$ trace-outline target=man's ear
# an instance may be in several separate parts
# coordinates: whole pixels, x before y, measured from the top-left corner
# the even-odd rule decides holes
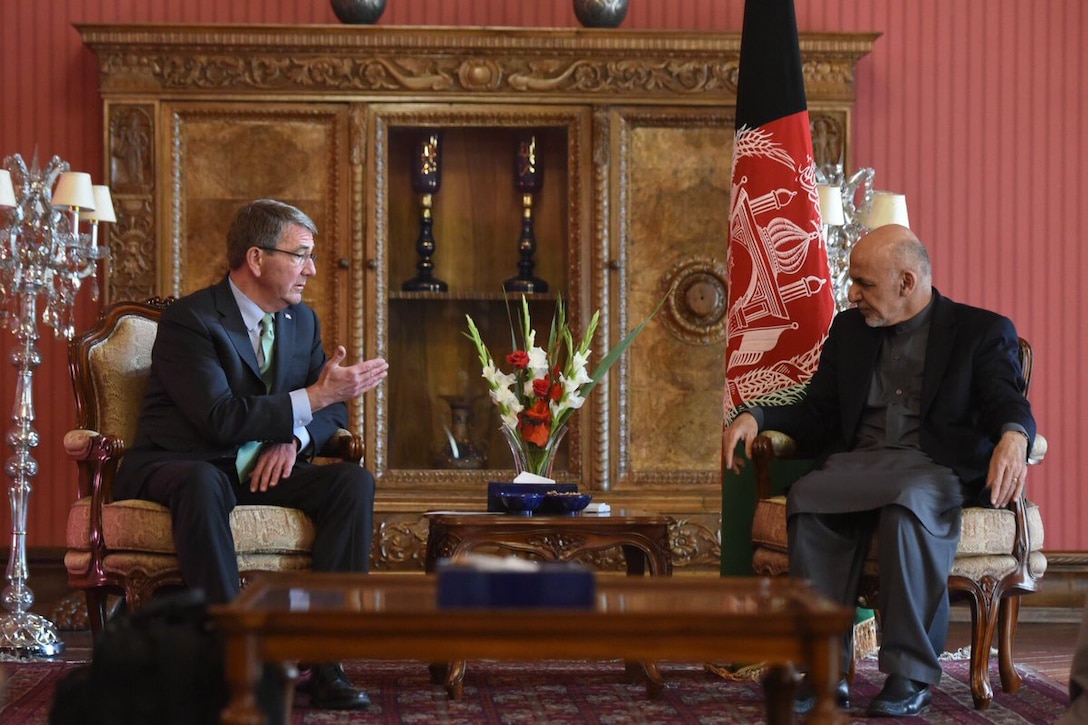
[[[900,288],[899,292],[901,296],[907,297],[911,295],[917,286],[918,279],[914,272],[906,270],[901,273],[900,284]]]
[[[261,250],[256,247],[251,247],[246,251],[245,264],[249,269],[253,276],[257,277],[261,276],[262,254]]]

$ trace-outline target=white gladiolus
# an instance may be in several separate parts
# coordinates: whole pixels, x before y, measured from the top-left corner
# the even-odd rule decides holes
[[[508,411],[519,412],[523,410],[523,406],[518,397],[513,391],[508,388],[500,388],[491,391],[490,396],[493,402],[501,408],[503,412]]]
[[[503,388],[509,388],[516,383],[516,376],[512,374],[506,374],[496,369],[493,365],[484,366],[482,375],[488,383],[489,387],[493,390]]]
[[[533,379],[542,378],[547,377],[549,370],[546,351],[539,347],[530,347],[528,352],[529,358],[528,370],[529,370]],[[531,393],[531,384],[528,393]]]
[[[553,401],[548,405],[553,417],[557,417],[561,414],[569,410],[576,410],[582,407],[585,402],[586,398],[575,393],[565,394],[559,401]]]
[[[588,354],[588,349],[584,354],[575,352],[572,358],[570,366],[572,374],[570,380],[570,390],[577,389],[582,385],[593,381],[587,372]]]

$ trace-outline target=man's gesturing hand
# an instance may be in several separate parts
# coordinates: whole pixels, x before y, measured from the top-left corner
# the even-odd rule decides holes
[[[324,367],[317,381],[306,389],[313,412],[331,404],[355,398],[373,389],[388,375],[388,364],[383,358],[361,360],[351,365],[340,365],[347,355],[344,346],[338,346]]]

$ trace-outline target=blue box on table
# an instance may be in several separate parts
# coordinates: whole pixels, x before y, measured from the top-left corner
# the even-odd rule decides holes
[[[546,494],[550,492],[567,493],[578,493],[578,485],[574,483],[558,483],[552,482],[539,483],[488,482],[487,512],[502,512],[506,511],[501,498],[502,494],[515,493],[537,493]],[[547,500],[539,513],[559,513],[561,509],[550,510]]]
[[[576,562],[521,562],[532,565],[532,569],[509,569],[455,562],[444,560],[437,564],[438,608],[593,608],[595,604],[595,576],[592,570]]]

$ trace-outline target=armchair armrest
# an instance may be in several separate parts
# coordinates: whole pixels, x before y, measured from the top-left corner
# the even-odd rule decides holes
[[[122,439],[114,436],[101,434],[97,431],[88,429],[74,429],[65,434],[63,444],[67,453],[77,464],[77,498],[90,498],[88,522],[92,557],[97,562],[104,544],[103,527],[103,507],[112,501],[112,483],[118,465],[126,447]]]
[[[796,455],[797,449],[796,441],[786,434],[779,431],[767,430],[759,434],[752,443],[752,456],[756,479],[756,492],[759,499],[769,498],[773,495],[772,490],[771,462],[776,459],[785,458],[792,458]]]
[[[78,498],[92,496],[101,499],[95,502],[96,506],[109,502],[112,498],[112,480],[118,464],[126,449],[124,441],[118,437],[101,434],[95,430],[85,429],[74,429],[65,434],[63,442],[66,453],[76,463],[78,471]]]
[[[766,453],[778,458],[791,458],[795,456],[797,447],[796,442],[793,438],[786,434],[779,431],[767,430],[759,434],[753,443],[753,457],[757,456],[755,448],[768,446],[771,448]]]
[[[342,428],[336,431],[319,453],[319,457],[339,459],[343,461],[356,463],[361,465],[365,454],[365,446],[360,436]]]
[[[65,450],[69,457],[75,460],[85,460],[90,452],[93,438],[99,435],[97,431],[86,429],[75,429],[67,432],[63,439],[63,443]]]
[[[1037,433],[1027,459],[1028,465],[1035,465],[1040,463],[1044,460],[1048,447],[1048,440],[1041,434]]]

